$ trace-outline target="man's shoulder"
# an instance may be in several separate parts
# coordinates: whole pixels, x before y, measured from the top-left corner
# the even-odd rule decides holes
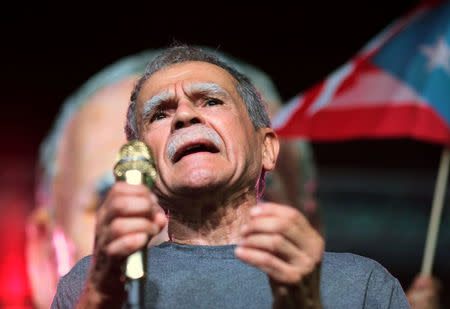
[[[358,270],[365,271],[376,268],[380,268],[385,269],[382,265],[373,259],[356,254],[352,253],[324,252],[323,260],[323,264],[328,267],[333,268],[338,268],[341,270],[354,270],[352,271]]]
[[[402,289],[397,279],[383,266],[378,262],[373,259],[350,253],[339,253],[325,252],[323,258],[322,264],[321,285],[321,291],[326,307],[347,308],[348,306],[369,308],[378,307],[382,304],[387,308],[409,308]],[[339,299],[342,303],[341,306],[336,306],[335,299]],[[342,297],[342,295],[351,295],[351,297]]]
[[[72,268],[68,273],[61,277],[58,283],[57,292],[54,299],[53,298],[52,308],[70,308],[74,306],[77,302],[80,297],[84,287],[88,275],[92,257],[88,256],[83,258],[75,264]]]
[[[63,278],[72,277],[87,277],[87,274],[89,270],[92,258],[92,254],[87,256],[79,260],[72,268]]]
[[[70,286],[72,290],[77,290],[82,289],[86,280],[88,275],[92,257],[91,255],[90,255],[83,258],[76,263],[68,273],[61,277],[59,285],[63,285]]]
[[[325,252],[323,257],[322,268],[322,272],[324,276],[333,277],[339,277],[341,280],[344,279],[354,282],[365,282],[377,278],[389,281],[395,279],[384,266],[383,266],[378,262],[370,258],[351,253],[345,253]]]

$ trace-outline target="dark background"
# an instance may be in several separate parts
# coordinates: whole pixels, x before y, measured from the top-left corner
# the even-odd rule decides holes
[[[11,177],[1,179],[0,215],[5,224],[0,227],[1,243],[5,251],[15,252],[16,264],[11,264],[6,257],[0,269],[0,304],[16,302],[11,294],[23,295],[26,305],[29,291],[19,286],[26,281],[24,266],[15,273],[22,281],[11,284],[11,265],[18,268],[23,261],[22,245],[24,237],[22,225],[33,204],[34,168],[39,144],[50,128],[63,99],[95,73],[118,59],[149,48],[161,48],[176,41],[213,47],[228,53],[260,68],[272,77],[283,99],[288,100],[322,79],[349,59],[366,43],[391,22],[418,4],[417,0],[391,1],[347,1],[338,4],[322,1],[293,5],[278,3],[259,4],[254,6],[228,2],[211,2],[197,7],[190,3],[182,5],[171,3],[161,5],[143,4],[132,2],[103,5],[97,4],[64,3],[64,6],[45,5],[33,6],[17,4],[4,11],[1,26],[3,70],[0,75],[2,88],[1,159],[5,167],[2,172]],[[419,272],[434,184],[441,150],[440,146],[405,139],[395,140],[362,140],[337,143],[312,143],[319,176],[318,194],[324,217],[328,250],[349,251],[375,258],[399,278],[404,288],[408,287],[414,275]],[[449,213],[447,204],[443,219],[446,229],[441,230],[434,273],[442,280],[447,291],[450,279],[449,250],[444,243],[450,240],[448,227]],[[10,237],[12,229],[17,236],[13,241]]]

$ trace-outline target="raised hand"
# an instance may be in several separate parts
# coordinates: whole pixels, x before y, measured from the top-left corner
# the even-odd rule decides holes
[[[145,185],[133,185],[118,181],[110,190],[103,204],[98,211],[97,218],[94,252],[88,280],[79,307],[106,307],[110,308],[115,307],[120,308],[125,297],[124,288],[124,281],[122,277],[122,267],[127,257],[140,249],[145,248],[148,242],[163,229],[166,224],[166,216],[158,204],[156,196]]]
[[[269,276],[274,298],[274,308],[321,308],[319,292],[320,265],[324,249],[324,240],[297,209],[289,206],[266,202],[253,207],[250,212],[251,218],[248,224],[241,229],[241,239],[238,243],[235,253],[239,259],[260,269]]]

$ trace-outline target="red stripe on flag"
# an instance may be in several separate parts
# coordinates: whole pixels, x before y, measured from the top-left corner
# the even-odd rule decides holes
[[[358,83],[361,78],[362,74],[368,74],[385,73],[381,69],[369,62],[367,58],[358,57],[353,61],[354,68],[350,74],[343,80],[341,82],[334,95],[334,97],[339,95],[344,92],[349,91]],[[370,94],[370,92],[367,93]]]
[[[287,126],[279,128],[276,132],[281,138],[292,139],[302,136],[311,140],[320,141],[332,141],[345,140],[357,138],[388,138],[411,137],[421,140],[443,144],[448,144],[450,140],[449,129],[444,120],[439,117],[433,110],[425,106],[404,103],[399,106],[389,106],[387,102],[382,105],[360,108],[341,110],[336,109],[332,110],[322,110],[310,116],[302,113],[296,113]]]

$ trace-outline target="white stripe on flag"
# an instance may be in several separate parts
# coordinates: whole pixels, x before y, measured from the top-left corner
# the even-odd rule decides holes
[[[326,106],[330,101],[333,97],[336,91],[341,84],[344,79],[353,72],[354,68],[353,62],[349,62],[330,75],[330,76],[326,81],[324,88],[321,94],[311,106],[307,112],[310,116]]]

